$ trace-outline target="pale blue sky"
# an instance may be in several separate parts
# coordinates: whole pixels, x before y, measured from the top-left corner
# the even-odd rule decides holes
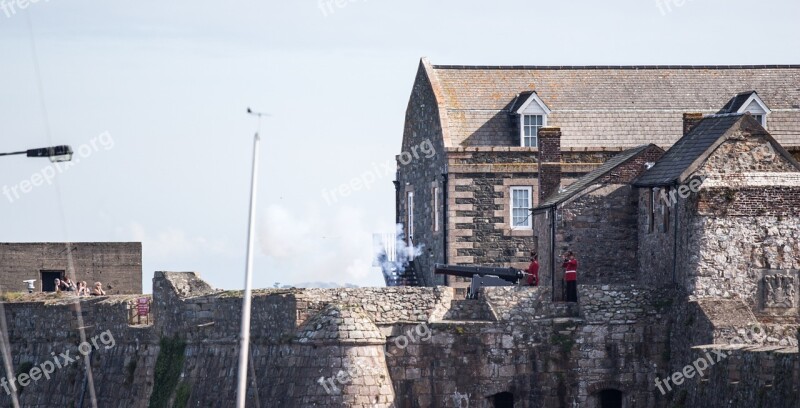
[[[659,8],[655,0],[587,1],[502,1],[338,0],[329,0],[245,1],[126,1],[42,0],[7,16],[0,8],[0,152],[57,144],[83,145],[107,131],[114,140],[111,149],[99,144],[70,169],[56,176],[54,185],[42,185],[12,201],[0,194],[0,241],[88,241],[143,240],[144,287],[149,292],[153,270],[196,270],[214,286],[231,289],[243,286],[251,142],[256,120],[244,114],[247,105],[274,115],[264,121],[258,222],[260,250],[255,260],[255,287],[312,281],[382,285],[382,276],[369,268],[371,232],[391,231],[394,214],[392,176],[380,172],[372,189],[357,191],[330,206],[321,194],[374,169],[399,153],[405,110],[420,56],[428,56],[434,64],[535,65],[601,64],[798,64],[800,2],[792,1],[687,0]],[[41,172],[47,161],[9,157],[0,158],[0,186],[13,187]],[[41,71],[44,100],[38,94],[28,20],[32,25]],[[41,103],[47,108],[51,137],[47,136]]]

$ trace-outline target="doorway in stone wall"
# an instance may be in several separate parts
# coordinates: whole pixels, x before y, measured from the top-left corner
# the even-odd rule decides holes
[[[493,403],[493,408],[514,408],[514,397],[512,393],[508,392],[501,392],[490,397]]]
[[[55,292],[56,290],[54,281],[57,279],[64,279],[65,274],[65,270],[40,270],[40,276],[42,284],[42,292]]]
[[[622,393],[620,390],[612,389],[604,389],[598,393],[598,398],[600,403],[598,408],[623,408],[622,401]]]

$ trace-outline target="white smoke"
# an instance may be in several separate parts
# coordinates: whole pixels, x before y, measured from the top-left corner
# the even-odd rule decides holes
[[[395,233],[393,237],[393,242],[389,239],[375,243],[374,264],[380,266],[385,278],[389,278],[390,274],[394,274],[399,275],[403,274],[411,261],[423,254],[424,244],[417,245],[409,244],[405,238],[404,228],[402,224],[397,224]]]

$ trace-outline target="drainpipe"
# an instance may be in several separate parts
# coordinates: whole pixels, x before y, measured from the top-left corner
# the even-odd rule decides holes
[[[554,206],[549,209],[548,215],[550,219],[550,241],[551,263],[551,279],[552,301],[556,302],[555,277],[555,272],[556,256],[555,252],[556,246],[555,242],[556,234],[556,228],[555,217],[556,207]]]
[[[679,203],[681,198],[677,192],[678,185],[677,182],[672,187],[676,189],[675,192],[676,201],[675,203],[674,220],[673,235],[674,233],[673,254],[673,264],[672,279],[673,285],[677,283],[676,279],[677,263],[678,231],[678,227],[679,207],[680,209]]]
[[[443,263],[448,265],[448,242],[447,238],[448,234],[447,228],[448,224],[448,217],[447,219],[448,211],[448,173],[446,172],[442,174],[442,227],[441,231],[443,235]],[[448,275],[444,275],[444,283],[446,287],[448,284]]]
[[[396,174],[396,178],[397,179],[392,182],[395,188],[395,225],[399,223],[400,223],[400,188],[399,179]]]

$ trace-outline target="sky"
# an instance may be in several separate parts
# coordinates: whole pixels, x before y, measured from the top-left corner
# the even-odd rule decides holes
[[[688,0],[544,1],[395,0],[171,1],[0,0],[0,153],[68,143],[77,152],[71,166],[54,167],[45,159],[0,156],[0,242],[142,241],[143,247],[143,287],[149,293],[153,271],[196,271],[213,286],[226,289],[243,289],[253,135],[260,124],[245,108],[271,114],[260,122],[261,148],[257,202],[254,288],[316,281],[383,287],[381,272],[372,267],[371,233],[394,231],[394,173],[384,165],[400,152],[405,112],[420,57],[427,56],[433,64],[528,65],[727,64],[800,64],[799,1]],[[373,181],[346,195],[330,193],[353,180]]]

